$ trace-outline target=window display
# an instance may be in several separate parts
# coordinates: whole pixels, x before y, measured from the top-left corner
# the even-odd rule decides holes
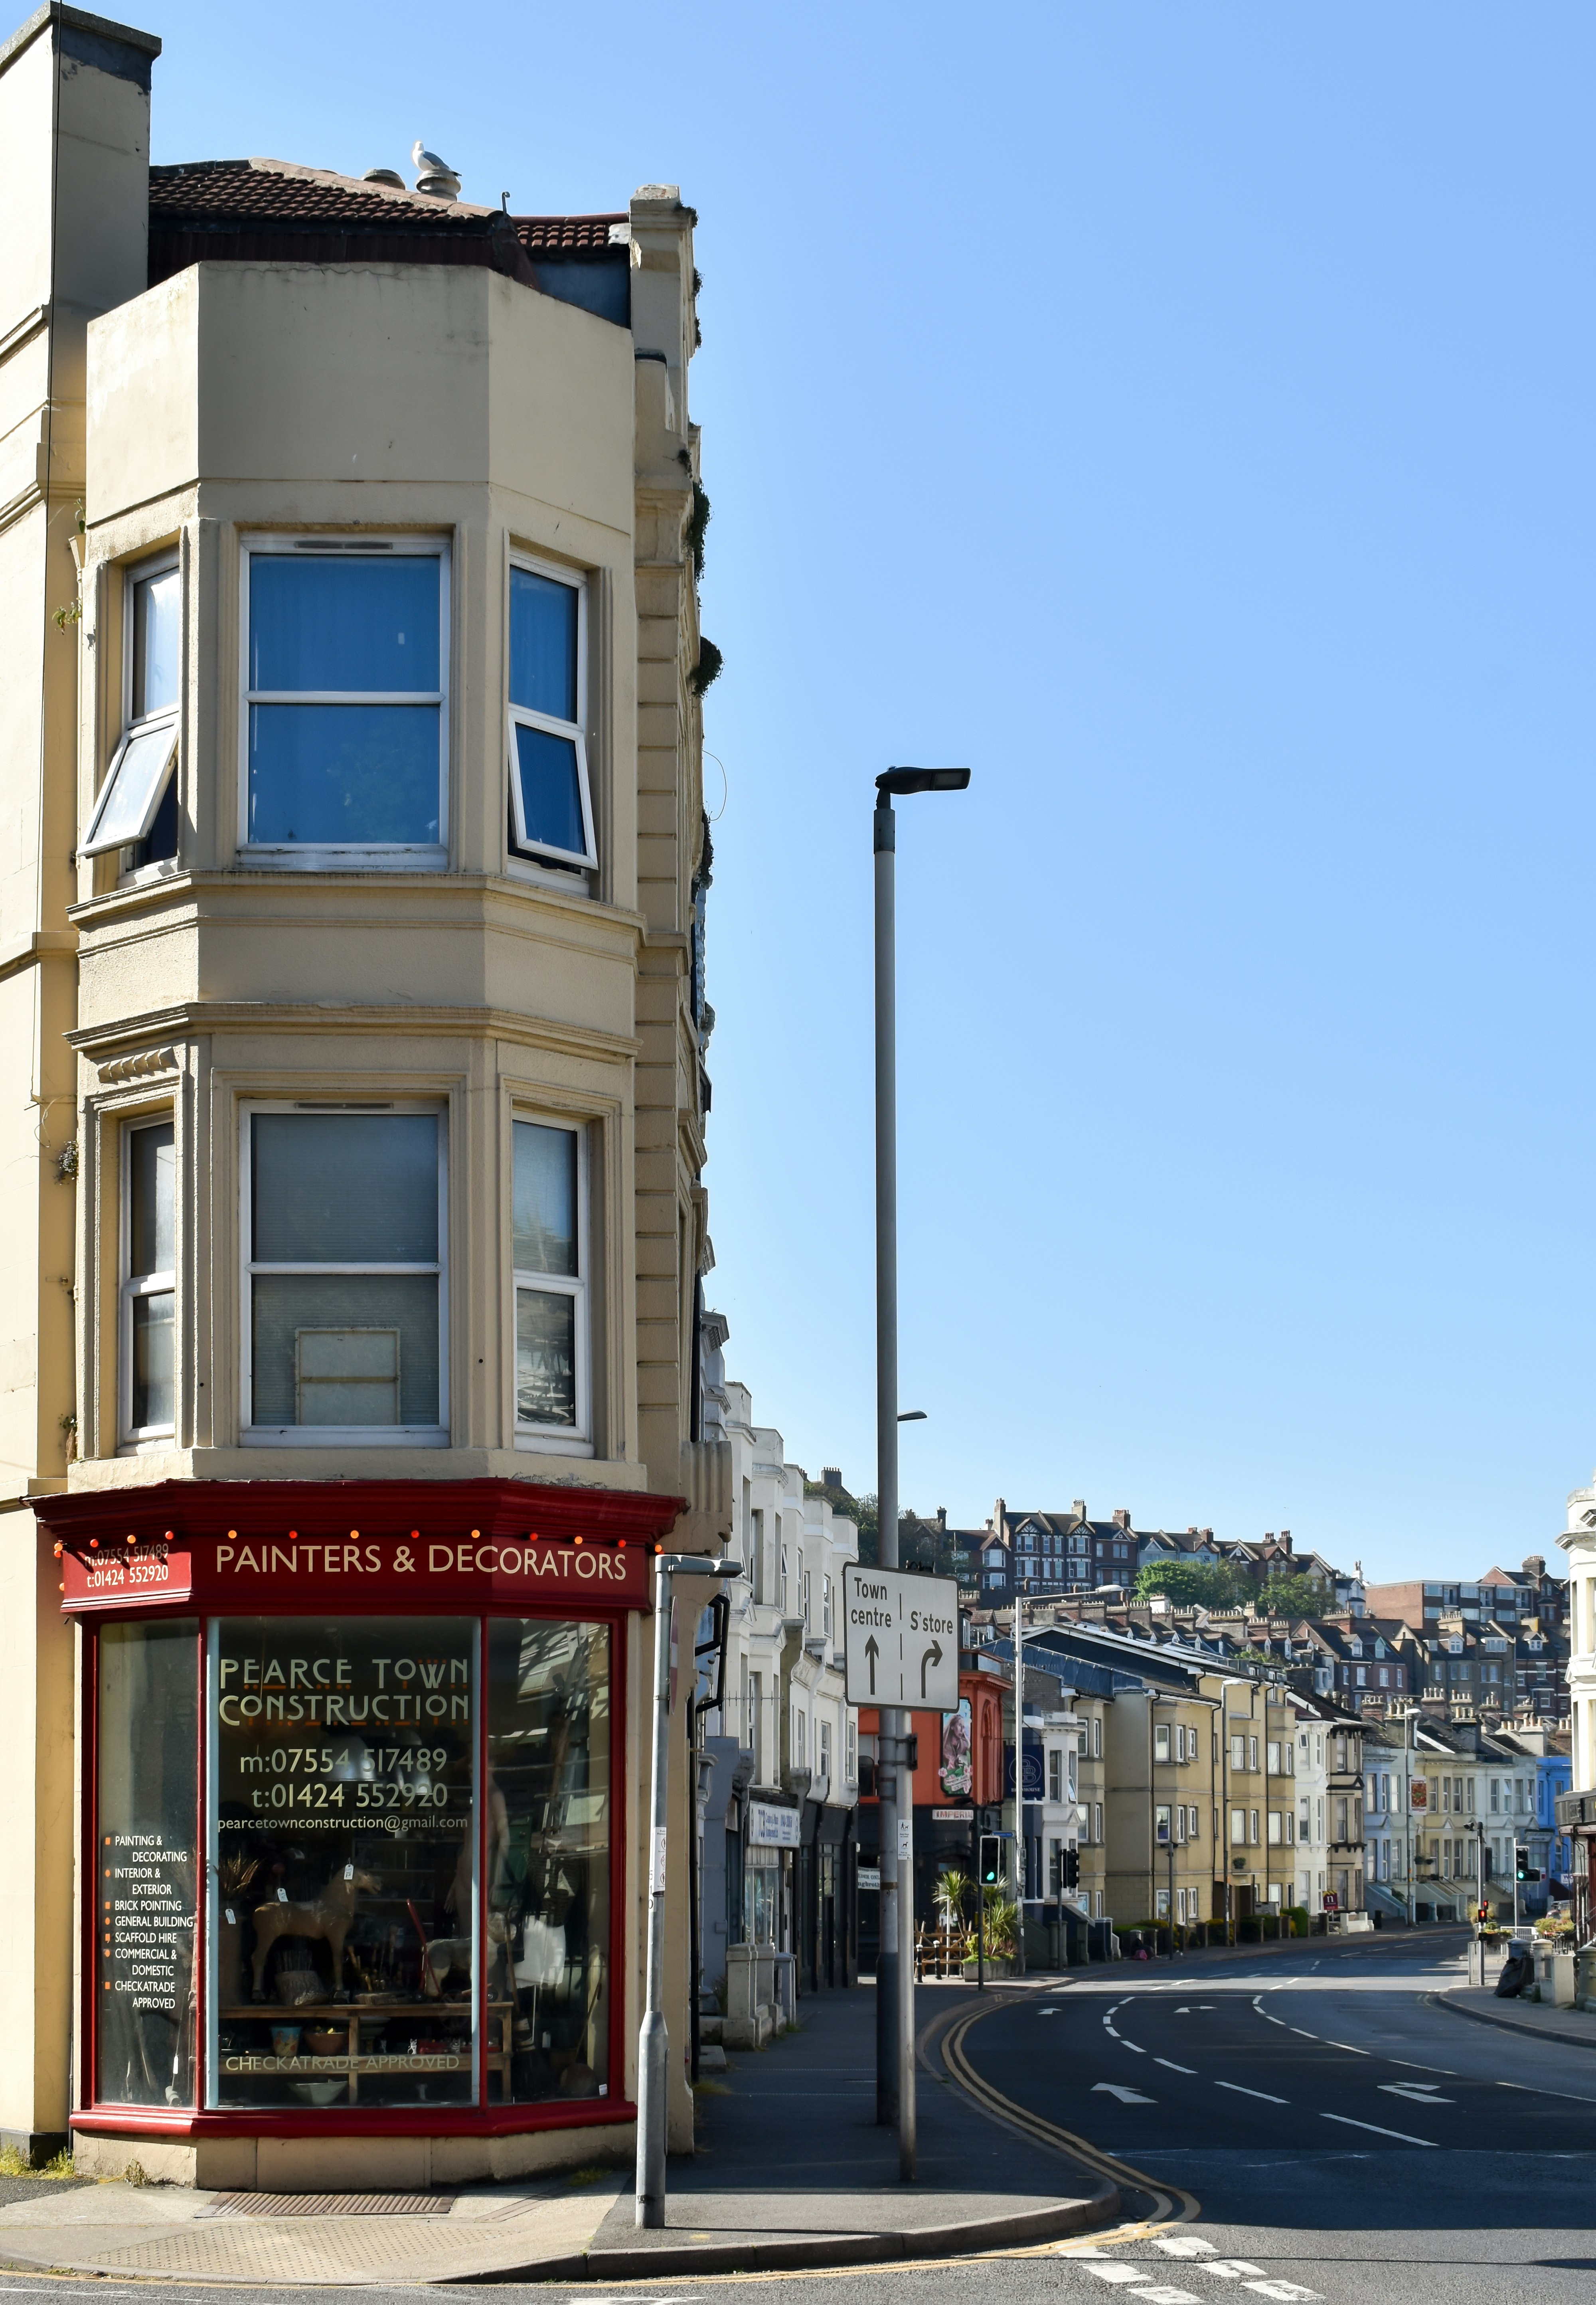
[[[106,1625],[98,1639],[96,1991],[98,2095],[101,2103],[187,2108],[194,2104],[197,1765],[199,1626],[193,1618]]]
[[[212,1958],[210,2103],[223,2106],[469,2105],[477,2102],[477,1830],[474,1796],[479,1624],[471,1619],[253,1619],[213,1621],[208,1684],[215,1815],[210,1854]],[[490,2001],[490,2061],[503,2075],[509,2064],[508,2003]]]
[[[609,2060],[610,1790],[609,1633],[603,1625],[501,1619],[489,1624],[487,1952],[488,2012],[507,2011],[513,2052],[507,2065],[490,2063],[489,2101],[528,2102],[604,2096]]]

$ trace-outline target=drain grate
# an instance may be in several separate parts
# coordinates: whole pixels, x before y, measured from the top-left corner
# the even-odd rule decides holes
[[[206,2217],[412,2216],[447,2216],[458,2198],[451,2193],[403,2194],[400,2193],[298,2193],[235,2192],[220,2194],[200,2215]]]

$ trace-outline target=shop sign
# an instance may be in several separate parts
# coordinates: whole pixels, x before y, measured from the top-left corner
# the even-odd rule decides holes
[[[485,1536],[482,1533],[378,1535],[353,1528],[339,1538],[307,1537],[292,1528],[269,1536],[230,1528],[213,1538],[132,1535],[123,1540],[68,1540],[61,1552],[62,1609],[69,1612],[192,1602],[207,1607],[254,1611],[301,1603],[357,1611],[403,1606],[472,1608],[492,1603],[557,1600],[565,1607],[598,1603],[641,1608],[649,1601],[650,1548],[570,1538]]]
[[[974,1820],[973,1807],[933,1807],[931,1814],[933,1823],[972,1824]]]
[[[748,1840],[750,1847],[797,1848],[801,1841],[800,1815],[797,1809],[754,1800],[750,1805],[748,1816]]]
[[[860,1889],[879,1891],[881,1884],[880,1867],[861,1865],[857,1871],[857,1884]]]

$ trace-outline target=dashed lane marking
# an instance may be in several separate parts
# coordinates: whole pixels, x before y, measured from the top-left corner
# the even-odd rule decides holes
[[[1413,2145],[1437,2149],[1436,2141],[1419,2138],[1348,2117],[1324,2112],[1320,2117],[1342,2125],[1352,2126],[1369,2132],[1378,2134]]]
[[[1279,2105],[1287,2105],[1291,2101],[1283,2097],[1240,2085],[1220,2080],[1216,2085],[1226,2089]]]
[[[1181,2258],[1192,2258],[1216,2255],[1215,2245],[1201,2236],[1187,2233],[1159,2237],[1154,2243],[1162,2252]]]
[[[1197,2069],[1187,2068],[1166,2058],[1157,2057],[1154,2061],[1166,2068],[1190,2076],[1195,2076]]]

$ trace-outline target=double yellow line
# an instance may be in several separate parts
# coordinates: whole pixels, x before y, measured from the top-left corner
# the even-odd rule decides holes
[[[977,2073],[965,2053],[964,2042],[972,2027],[985,2017],[1029,1997],[1011,1994],[995,1996],[986,2004],[955,2020],[942,2037],[941,2057],[951,2078],[975,2103],[1006,2124],[1044,2146],[1067,2153],[1090,2170],[1124,2190],[1128,2186],[1152,2197],[1151,2215],[1142,2220],[1081,2236],[1085,2247],[1136,2240],[1170,2224],[1192,2222],[1201,2216],[1201,2204],[1186,2190],[1152,2177],[1013,2101]],[[1070,2247],[1067,2243],[1049,2245],[1054,2250]]]

